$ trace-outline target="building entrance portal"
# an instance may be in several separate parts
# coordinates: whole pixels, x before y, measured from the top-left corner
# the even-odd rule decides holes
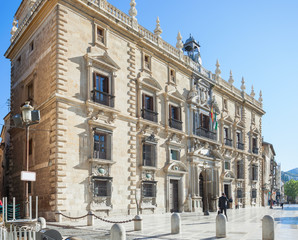
[[[199,192],[201,199],[202,197],[203,208],[203,212],[207,211],[206,210],[206,201],[205,194],[204,179],[202,173],[201,173],[199,177]]]
[[[228,200],[229,199],[230,199],[231,196],[230,191],[230,184],[224,184],[224,192]],[[227,204],[227,208],[229,208],[229,204]]]
[[[179,207],[178,192],[178,180],[170,180],[169,198],[169,200],[170,212],[177,212],[179,211]]]

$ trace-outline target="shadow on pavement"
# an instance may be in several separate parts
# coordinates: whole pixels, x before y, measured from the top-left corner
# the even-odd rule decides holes
[[[298,225],[298,217],[281,217],[279,218],[274,218],[275,221],[279,224],[285,224],[294,225],[292,224]]]
[[[138,238],[134,238],[135,240],[148,239],[152,239],[160,237],[172,235],[171,233],[166,233],[168,234],[162,234],[153,236],[149,236]]]

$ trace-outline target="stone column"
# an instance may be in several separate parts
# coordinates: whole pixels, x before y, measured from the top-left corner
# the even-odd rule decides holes
[[[184,184],[184,175],[179,182],[179,192],[178,190],[179,198],[178,196],[179,204],[179,212],[183,212],[184,210],[185,193]]]

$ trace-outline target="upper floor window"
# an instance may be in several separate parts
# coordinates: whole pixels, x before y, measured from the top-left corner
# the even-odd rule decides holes
[[[32,155],[33,151],[33,141],[31,138],[29,141],[29,155]]]
[[[210,129],[209,125],[210,127],[210,117],[206,115],[201,113],[200,116],[200,127],[204,129],[208,130]]]
[[[237,198],[243,198],[243,189],[237,189]]]
[[[171,105],[169,105],[169,121],[170,127],[180,130],[182,130],[181,112],[181,108],[177,106]]]
[[[230,162],[229,161],[225,161],[225,170],[230,170]]]
[[[152,121],[157,122],[157,117],[158,113],[155,110],[154,97],[148,94],[143,93],[142,96],[142,117],[145,119]]]
[[[233,147],[232,146],[232,139],[230,137],[230,129],[228,127],[224,127],[224,141],[225,145]]]
[[[257,196],[257,190],[256,189],[252,189],[252,198],[256,198]]]
[[[180,151],[175,149],[171,149],[170,152],[171,160],[180,160]]]
[[[148,166],[155,167],[156,165],[156,144],[148,143],[149,142],[144,142],[143,145],[143,166]]]
[[[31,41],[29,45],[29,52],[32,52],[34,49],[34,41]]]
[[[176,81],[176,74],[174,69],[170,69],[170,81],[175,83]]]
[[[210,116],[206,115],[208,114],[199,113],[195,113],[194,126],[195,134],[199,136],[205,137],[214,140],[216,140],[216,133],[211,130],[210,123]]]
[[[110,93],[112,92],[111,85],[109,77],[101,75],[101,74],[95,72],[93,76],[93,92],[92,90],[93,96],[93,100],[96,102],[107,106],[114,107],[114,99],[115,97]]]
[[[94,142],[93,157],[96,158],[102,159],[111,160],[111,133],[103,132],[96,131],[95,133],[94,131]]]
[[[144,57],[144,68],[150,70],[151,70],[151,57],[149,55],[145,54]]]
[[[257,137],[253,137],[252,140],[252,151],[254,154],[258,154],[258,149],[259,151],[257,141]]]
[[[254,165],[252,165],[252,179],[253,181],[257,181],[258,179],[258,166]]]
[[[243,150],[244,150],[244,145],[242,139],[242,132],[238,131],[236,133],[237,147],[238,149]]]
[[[244,179],[244,167],[242,162],[238,161],[237,164],[237,179]]]
[[[102,43],[104,44],[105,42],[104,33],[104,29],[103,29],[98,26],[97,25],[96,38],[97,42]]]
[[[27,87],[27,100],[31,101],[32,100],[34,99],[34,87],[32,82],[28,84]]]

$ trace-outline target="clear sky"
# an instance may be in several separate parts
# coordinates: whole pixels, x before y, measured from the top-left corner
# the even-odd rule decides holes
[[[175,46],[178,31],[180,31],[184,42],[192,34],[201,46],[201,54],[204,67],[214,72],[217,58],[221,66],[222,77],[228,81],[230,69],[232,70],[236,88],[240,88],[242,75],[245,79],[247,93],[251,93],[251,88],[253,84],[257,100],[261,89],[263,93],[263,107],[266,113],[263,119],[262,135],[265,141],[273,144],[276,154],[276,161],[280,162],[284,171],[298,167],[298,158],[296,154],[298,131],[295,119],[298,119],[298,11],[298,0],[224,0],[136,0],[138,13],[137,17],[139,24],[151,31],[155,29],[157,15],[160,19],[160,24],[163,31],[162,36],[164,40]],[[10,62],[3,56],[10,43],[10,33],[14,14],[22,0],[13,0],[11,1],[2,1],[1,5],[0,46],[0,67],[1,73],[0,116],[1,120],[8,112],[6,102],[10,94]],[[108,0],[111,4],[128,14],[130,0]]]

